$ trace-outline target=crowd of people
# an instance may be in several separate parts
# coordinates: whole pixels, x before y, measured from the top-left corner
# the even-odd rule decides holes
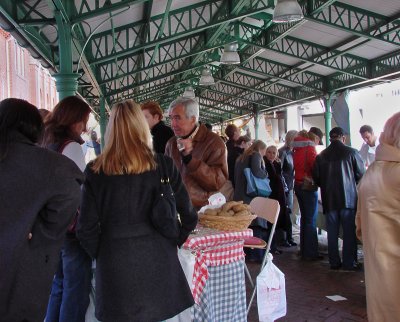
[[[365,142],[360,151],[346,145],[346,132],[337,126],[328,133],[330,145],[318,155],[315,146],[322,144],[323,132],[318,128],[287,132],[284,145],[279,148],[241,134],[241,129],[231,123],[226,128],[226,143],[206,125],[199,122],[199,103],[194,99],[179,97],[169,105],[168,112],[171,128],[163,122],[163,111],[157,102],[147,102],[140,105],[131,100],[117,102],[112,108],[101,152],[96,131],[89,134],[97,158],[85,165],[83,133],[86,129],[91,107],[79,97],[71,96],[61,100],[50,113],[41,113],[36,107],[21,99],[6,99],[0,102],[0,176],[3,184],[0,188],[1,211],[0,222],[0,321],[83,322],[89,302],[93,260],[96,265],[96,300],[95,315],[101,321],[164,321],[194,305],[192,294],[176,253],[197,225],[197,211],[208,203],[208,197],[222,190],[229,199],[250,203],[244,169],[249,167],[256,178],[269,179],[271,191],[269,198],[276,199],[281,206],[276,230],[270,250],[279,256],[283,247],[298,246],[292,235],[294,195],[297,199],[301,213],[299,254],[304,261],[320,260],[316,222],[318,214],[318,188],[320,192],[328,235],[328,255],[331,270],[360,270],[357,255],[357,237],[364,243],[368,314],[371,321],[390,320],[400,315],[396,300],[400,293],[397,281],[400,271],[398,248],[400,241],[400,113],[393,115],[387,122],[379,139],[370,126],[361,126],[360,133]],[[179,214],[178,233],[175,237],[166,236],[152,220],[152,213],[164,179],[158,170],[164,165],[173,195],[173,201]],[[272,225],[257,217],[251,224],[254,236],[267,240]],[[246,250],[247,260],[261,261],[264,255],[261,250]],[[340,226],[343,230],[343,250],[339,254],[338,239]]]

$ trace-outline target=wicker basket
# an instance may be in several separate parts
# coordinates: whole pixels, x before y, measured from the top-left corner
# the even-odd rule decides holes
[[[222,230],[228,230],[232,231],[237,230],[242,230],[248,228],[251,223],[257,216],[251,214],[247,215],[235,216],[219,216],[200,214],[199,217],[199,221],[203,226],[215,229]]]

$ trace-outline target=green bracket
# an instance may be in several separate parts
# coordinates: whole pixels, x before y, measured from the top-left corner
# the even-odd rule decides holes
[[[73,73],[72,50],[71,25],[65,21],[61,12],[57,10],[54,14],[56,19],[58,29],[59,41],[59,59],[60,57],[59,68],[60,72],[54,76],[56,80],[56,87],[59,94],[60,100],[68,96],[74,96],[77,90],[79,74],[77,73]]]

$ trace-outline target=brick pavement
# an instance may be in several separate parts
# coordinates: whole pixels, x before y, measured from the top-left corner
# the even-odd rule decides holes
[[[324,256],[323,260],[315,262],[306,262],[301,260],[297,255],[298,251],[298,247],[285,248],[281,248],[284,252],[283,254],[274,256],[274,264],[285,274],[286,282],[287,310],[287,315],[277,321],[298,322],[312,322],[367,321],[364,276],[364,272],[354,272],[336,271],[330,270],[327,256],[326,233],[319,236],[320,251]],[[248,322],[254,322],[258,321],[257,305],[255,299],[248,317]],[[248,263],[248,267],[254,279],[257,275],[261,265],[254,263]],[[335,302],[327,298],[326,295],[341,295],[348,300]],[[247,282],[248,298],[251,286]],[[362,262],[362,251],[359,251],[359,256]]]

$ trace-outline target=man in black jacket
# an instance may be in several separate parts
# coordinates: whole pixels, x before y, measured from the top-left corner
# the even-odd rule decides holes
[[[329,132],[331,144],[322,152],[317,157],[313,169],[313,177],[317,185],[321,187],[321,193],[323,209],[325,215],[328,235],[328,252],[331,269],[339,269],[342,265],[338,249],[338,241],[339,225],[341,224],[343,231],[343,251],[342,253],[344,270],[355,270],[358,268],[357,263],[357,247],[355,231],[355,216],[357,201],[357,193],[356,186],[365,171],[364,164],[358,151],[345,145],[345,135],[343,129],[339,127],[335,127]]]
[[[164,154],[166,145],[168,141],[174,134],[171,128],[169,127],[162,121],[163,117],[163,112],[160,106],[156,101],[150,101],[145,103],[141,104],[141,108],[146,119],[149,125],[153,139],[153,147],[155,152]]]

